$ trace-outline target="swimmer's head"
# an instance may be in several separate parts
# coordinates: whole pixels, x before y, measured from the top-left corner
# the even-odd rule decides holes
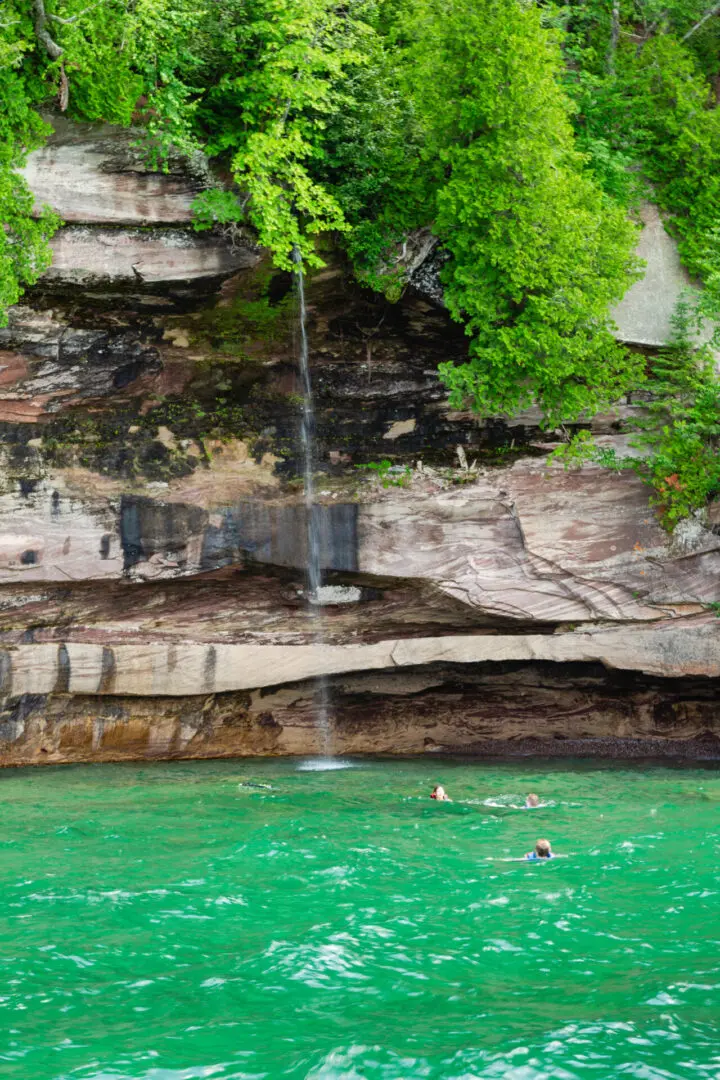
[[[546,839],[538,839],[535,846],[535,853],[540,858],[549,858],[551,855],[551,843]]]
[[[528,808],[534,808],[539,806],[539,798],[537,794],[531,794],[526,795],[526,801],[525,806]]]
[[[433,789],[431,794],[431,798],[439,800],[443,800],[447,797],[444,788],[440,785],[436,785]]]

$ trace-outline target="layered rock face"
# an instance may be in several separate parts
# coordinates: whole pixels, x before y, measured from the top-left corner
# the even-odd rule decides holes
[[[129,135],[109,129],[64,127],[27,165],[37,199],[57,207],[67,224],[54,240],[55,264],[0,335],[0,764],[318,751],[314,701],[318,676],[328,677],[336,752],[430,752],[440,750],[713,754],[720,721],[715,701],[720,673],[720,623],[710,605],[720,603],[720,535],[696,523],[671,538],[660,528],[638,479],[589,467],[570,474],[547,464],[547,444],[531,412],[510,425],[450,412],[435,373],[439,360],[463,358],[465,339],[438,306],[412,292],[395,307],[353,285],[341,264],[332,263],[308,282],[309,326],[318,426],[319,501],[315,511],[327,584],[322,606],[312,609],[305,594],[306,529],[298,456],[299,384],[295,362],[295,311],[289,276],[275,272],[254,245],[191,231],[190,203],[205,180],[202,163],[173,163],[169,175],[148,172]],[[628,402],[596,422],[600,439],[620,446]]]
[[[144,161],[139,134],[105,125],[75,124],[54,117],[55,133],[44,148],[32,153],[23,172],[39,206],[47,204],[58,213],[66,225],[52,240],[53,264],[44,278],[49,285],[125,286],[138,293],[137,299],[143,306],[152,302],[143,286],[164,288],[172,294],[172,286],[182,282],[181,297],[206,279],[216,281],[236,269],[255,264],[256,253],[241,248],[232,249],[214,236],[198,236],[192,229],[192,201],[207,185],[211,175],[202,159],[169,161],[167,173],[153,172]]]

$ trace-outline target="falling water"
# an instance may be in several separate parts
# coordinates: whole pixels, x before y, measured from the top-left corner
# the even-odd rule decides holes
[[[310,368],[302,257],[296,246],[293,250],[293,260],[295,264],[295,276],[299,305],[299,363],[302,382],[303,402],[301,429],[307,550],[306,574],[308,603],[315,622],[314,641],[320,645],[324,640],[321,595],[322,576],[321,569],[321,541],[319,508],[316,504],[314,475],[315,457],[315,432],[316,428]],[[329,715],[329,697],[327,679],[321,674],[316,680],[315,708],[321,751],[327,757],[331,752],[331,741]]]

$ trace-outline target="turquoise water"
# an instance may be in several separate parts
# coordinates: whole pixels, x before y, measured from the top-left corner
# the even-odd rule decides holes
[[[0,1077],[27,1080],[146,1078],[150,1080],[287,1077],[320,1080],[467,1080],[485,1076],[524,1080],[720,1078],[720,773],[709,769],[552,764],[472,764],[423,759],[419,761],[365,761],[345,770],[315,772],[288,760],[48,768],[0,773]],[[566,857],[535,865],[506,860],[524,854],[543,835]],[[547,804],[532,812],[511,808],[532,790]],[[426,796],[441,781],[456,802],[436,805]]]

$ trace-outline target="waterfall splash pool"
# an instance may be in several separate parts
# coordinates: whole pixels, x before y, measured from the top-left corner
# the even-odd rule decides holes
[[[467,763],[434,758],[415,761],[352,760],[352,768],[313,772],[292,759],[35,768],[1,774],[0,1077],[21,1080],[278,1080],[419,1080],[633,1078],[648,1080],[720,1077],[720,773],[715,769],[577,762]],[[548,837],[563,858],[538,865],[506,860],[528,851],[538,837]],[[443,783],[454,802],[436,805],[427,797],[434,783]],[[528,812],[519,808],[531,790],[547,805]]]

